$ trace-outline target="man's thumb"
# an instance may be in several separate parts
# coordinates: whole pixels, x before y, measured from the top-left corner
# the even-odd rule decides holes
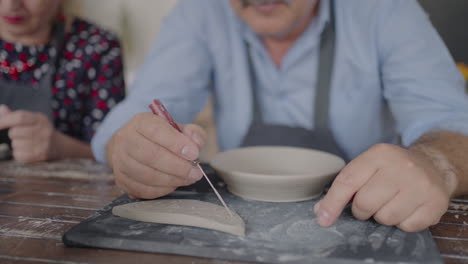
[[[205,145],[207,137],[207,134],[202,127],[199,126],[194,124],[189,124],[185,125],[181,125],[181,128],[184,134],[190,138],[201,148]]]

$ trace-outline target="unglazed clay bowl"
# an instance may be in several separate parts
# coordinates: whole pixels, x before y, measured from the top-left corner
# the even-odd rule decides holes
[[[324,188],[345,165],[344,160],[337,156],[326,152],[309,149],[292,147],[264,146],[259,147],[248,147],[220,153],[211,160],[210,164],[218,174],[225,182],[229,191],[234,194],[247,199],[272,202],[291,202],[302,201],[314,198],[318,196],[322,193]]]

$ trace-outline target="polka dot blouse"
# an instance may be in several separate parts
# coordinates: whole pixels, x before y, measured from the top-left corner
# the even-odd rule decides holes
[[[52,108],[55,127],[60,131],[75,138],[88,142],[90,141],[100,123],[111,108],[123,99],[125,94],[121,50],[119,42],[115,35],[85,21],[80,19],[75,19],[70,31],[66,33],[64,44],[59,54],[60,58],[52,87]],[[57,51],[52,45],[28,46],[6,42],[0,39],[0,59],[18,67],[35,62],[27,70],[17,73],[10,73],[0,72],[0,79],[4,79],[21,82],[29,82],[32,89],[50,68]]]

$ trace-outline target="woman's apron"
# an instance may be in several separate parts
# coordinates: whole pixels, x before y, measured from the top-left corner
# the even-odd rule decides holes
[[[346,160],[346,156],[335,140],[332,133],[329,128],[329,100],[331,78],[333,69],[333,65],[335,46],[335,29],[334,0],[330,0],[330,20],[325,27],[321,35],[317,86],[315,100],[315,130],[311,130],[300,127],[293,127],[282,125],[274,125],[264,123],[261,114],[258,97],[257,84],[250,48],[247,46],[248,61],[250,70],[253,98],[253,110],[254,116],[248,132],[243,140],[242,146],[275,145],[301,147],[320,150],[332,153],[341,157]]]
[[[0,103],[8,106],[12,110],[24,110],[42,113],[49,117],[50,120],[53,121],[51,104],[52,100],[52,88],[55,78],[54,78],[59,62],[65,35],[63,23],[59,23],[54,26],[52,43],[56,50],[56,54],[49,66],[49,69],[43,77],[39,80],[38,84],[33,85],[26,81],[17,81],[0,79]],[[0,130],[0,144],[7,144],[11,147],[11,142],[8,136],[8,129]],[[0,155],[0,159],[5,158],[12,155],[4,154]]]

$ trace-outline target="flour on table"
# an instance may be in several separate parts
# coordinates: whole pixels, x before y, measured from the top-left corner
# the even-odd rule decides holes
[[[51,178],[57,178],[85,180],[96,179],[112,179],[112,172],[107,166],[88,159],[67,159],[63,160],[26,164],[13,161],[8,161],[0,162],[0,176],[19,177],[23,176],[26,177]]]

